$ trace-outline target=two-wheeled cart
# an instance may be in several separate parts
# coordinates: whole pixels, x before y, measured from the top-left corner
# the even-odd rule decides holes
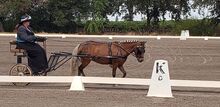
[[[27,58],[28,56],[25,50],[17,47],[16,42],[17,41],[11,41],[10,44],[10,52],[14,54],[17,58],[16,64],[12,66],[9,72],[9,75],[12,76],[32,76],[33,74],[31,68],[26,64],[22,62],[22,58]],[[46,76],[48,72],[54,71],[60,67],[72,58],[74,56],[70,53],[66,52],[53,52],[55,53],[51,53],[51,54],[48,61],[48,67],[45,71],[41,73],[41,75]],[[44,49],[46,50],[46,40],[42,41],[38,41],[38,42],[42,42],[43,44]],[[12,83],[15,85],[27,85],[30,83]]]

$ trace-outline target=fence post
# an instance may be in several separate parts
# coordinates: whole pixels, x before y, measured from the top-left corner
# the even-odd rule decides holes
[[[189,36],[189,30],[183,30],[181,31],[180,40],[186,40]]]
[[[72,81],[71,86],[69,90],[72,91],[72,90],[75,91],[84,91],[85,90],[84,85],[82,81],[81,76],[74,76]]]

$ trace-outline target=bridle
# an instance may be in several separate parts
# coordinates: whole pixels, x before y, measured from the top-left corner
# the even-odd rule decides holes
[[[133,49],[133,51],[130,52],[123,47],[122,46],[120,41],[119,43],[115,44],[115,45],[119,47],[123,50],[128,54],[130,54],[135,57],[137,57],[135,53],[133,52],[134,50],[135,48],[144,48],[146,46],[138,45],[136,46],[131,49],[132,51]]]
[[[136,46],[136,49],[137,49],[137,53],[138,51],[140,52],[143,53],[143,51],[146,51],[144,49],[145,48],[145,45],[143,45],[141,44],[141,45]],[[136,57],[139,57],[135,54],[136,55]],[[134,53],[136,53],[134,52]],[[135,50],[134,50],[135,51]]]

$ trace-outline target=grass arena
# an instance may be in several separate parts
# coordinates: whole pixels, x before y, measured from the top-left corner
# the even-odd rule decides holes
[[[172,87],[172,90],[174,98],[168,98],[146,97],[148,86],[115,85],[93,84],[85,84],[86,90],[82,92],[80,91],[69,91],[70,84],[31,83],[30,85],[23,87],[15,86],[10,83],[0,83],[0,101],[1,107],[18,107],[22,106],[29,107],[71,107],[113,107],[145,107],[143,106],[155,107],[220,107],[220,89],[216,88],[202,88]],[[220,81],[220,40],[216,39],[211,39],[207,40],[201,39],[189,39],[181,41],[179,38],[162,38],[158,40],[154,38],[115,38],[111,39],[105,38],[61,38],[49,37],[47,41],[47,51],[48,55],[52,52],[57,52],[61,51],[72,52],[74,48],[78,44],[88,40],[101,41],[113,41],[136,40],[143,40],[147,42],[145,57],[144,62],[140,63],[134,57],[130,55],[124,65],[124,67],[127,72],[127,78],[151,78],[151,75],[153,68],[154,61],[160,59],[167,60],[169,65],[170,78],[180,80],[197,80]],[[16,39],[13,37],[0,36],[0,75],[8,75],[9,70],[16,62],[16,58],[13,54],[9,52],[9,41]],[[111,68],[106,65],[102,65],[92,62],[84,71],[86,76],[99,77],[111,77]],[[49,76],[70,76],[70,64],[66,63],[57,70],[48,73]],[[116,77],[120,77],[123,75],[118,69]]]

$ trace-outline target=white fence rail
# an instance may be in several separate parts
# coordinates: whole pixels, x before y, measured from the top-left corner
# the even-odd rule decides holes
[[[160,35],[156,36],[146,35],[137,35],[133,36],[129,35],[82,35],[66,34],[35,34],[39,36],[50,37],[59,37],[64,38],[68,37],[83,38],[109,38],[109,39],[116,38],[150,38],[161,39],[165,38],[178,39],[182,37],[178,36],[166,36]],[[216,37],[204,36],[205,37],[197,36],[190,36],[186,38],[193,39],[206,39],[204,40],[211,39],[220,39],[220,37]],[[8,33],[2,34],[4,33],[0,33],[0,36],[6,36],[10,37],[8,36],[16,37],[16,34]]]
[[[0,82],[6,83],[17,82],[23,82],[40,83],[71,83],[74,77],[75,76],[0,76]],[[81,77],[83,83],[89,83],[108,84],[117,84],[136,85],[150,85],[150,79],[146,79],[130,78],[121,78],[103,77]],[[171,86],[186,87],[198,87],[215,88],[220,88],[220,81],[207,81],[189,80],[171,80]]]

